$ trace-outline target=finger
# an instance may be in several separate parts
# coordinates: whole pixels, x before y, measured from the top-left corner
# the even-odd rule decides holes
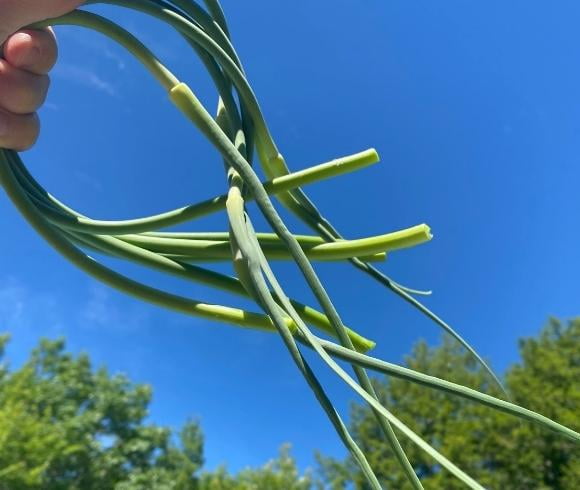
[[[36,114],[31,114],[19,115],[0,110],[0,147],[20,151],[24,151],[34,145],[38,137],[40,127],[40,123]]]
[[[33,112],[40,107],[45,100],[49,85],[49,79],[47,75],[36,75],[13,67],[6,61],[0,59],[0,108],[16,114],[25,114]]]
[[[28,25],[35,22],[59,16],[71,11],[83,3],[83,0],[0,0],[0,44],[4,42],[11,34]]]
[[[42,30],[23,30],[9,37],[4,46],[4,58],[14,67],[33,73],[41,75],[46,74],[53,67],[56,62],[57,56],[57,48],[56,39],[51,29],[44,29]]]

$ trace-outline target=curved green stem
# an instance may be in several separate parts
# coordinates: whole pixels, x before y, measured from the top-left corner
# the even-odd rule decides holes
[[[66,206],[50,194],[46,193],[50,200],[66,213],[64,215],[50,209],[46,210],[47,218],[56,225],[68,229],[88,233],[117,235],[138,233],[166,228],[187,222],[199,217],[205,216],[225,209],[226,194],[221,195],[204,201],[155,215],[137,219],[113,221],[93,220]],[[264,187],[269,194],[276,194],[297,187],[353,171],[378,162],[378,156],[373,149],[340,158],[300,171],[273,179],[263,183]]]
[[[410,369],[346,349],[336,344],[322,339],[317,340],[327,352],[335,357],[378,372],[405,380],[470,400],[534,423],[554,431],[569,438],[580,444],[580,437],[579,433],[542,415],[510,402],[497,398],[462,385],[451,382]],[[302,337],[301,342],[309,343],[306,339]]]
[[[362,168],[379,160],[373,149],[292,173],[277,148],[230,38],[225,16],[217,0],[205,0],[207,11],[192,0],[106,0],[92,3],[108,3],[146,13],[175,28],[198,55],[211,77],[219,94],[217,118],[213,119],[188,87],[182,83],[135,37],[109,20],[89,12],[77,11],[35,26],[70,24],[87,27],[102,33],[121,44],[145,66],[169,94],[171,100],[202,132],[222,155],[228,176],[229,193],[202,202],[145,218],[117,221],[94,220],[75,211],[45,191],[27,171],[17,154],[0,149],[0,182],[21,213],[52,246],[81,269],[109,285],[146,301],[189,314],[244,326],[278,332],[297,366],[316,396],[342,440],[352,453],[373,489],[381,489],[376,476],[299,350],[294,337],[313,349],[331,369],[370,405],[389,444],[413,488],[422,489],[421,484],[399,443],[393,427],[401,432],[471,488],[482,487],[428,444],[379,403],[365,368],[374,369],[481,403],[543,425],[578,441],[578,434],[544,417],[505,401],[357,353],[371,348],[375,344],[345,327],[309,260],[347,260],[410,303],[452,335],[479,361],[501,387],[499,379],[469,344],[446,323],[410,295],[422,293],[401,286],[366,262],[384,258],[386,252],[417,245],[432,238],[426,225],[368,238],[345,240],[302,191],[301,186]],[[112,271],[84,253],[77,246],[132,261],[148,267],[254,299],[266,314],[259,314],[225,306],[208,304],[152,288]],[[295,261],[322,308],[323,313],[288,298],[273,273],[267,259],[290,259]],[[230,233],[170,232],[157,231],[225,208],[229,221]],[[318,233],[319,237],[292,234],[280,218],[268,195],[276,195],[283,205]],[[252,198],[276,234],[255,234],[244,204]],[[232,260],[238,279],[193,265],[191,261]],[[310,332],[307,323],[315,326],[338,339],[341,345],[319,339]],[[254,146],[268,182],[261,182],[251,166]],[[345,359],[353,367],[358,383],[332,358]]]

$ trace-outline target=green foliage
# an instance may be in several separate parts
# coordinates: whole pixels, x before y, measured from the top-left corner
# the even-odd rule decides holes
[[[109,375],[106,369],[92,370],[88,355],[82,354],[76,358],[66,353],[64,341],[43,340],[20,369],[11,372],[0,363],[0,490],[114,489],[119,490],[252,490],[264,489],[305,490],[311,487],[309,477],[300,477],[288,448],[284,448],[277,459],[258,470],[248,469],[233,477],[223,468],[213,473],[202,473],[204,438],[199,424],[194,421],[187,422],[178,434],[179,444],[172,443],[171,430],[144,422],[152,395],[148,386],[132,384],[124,375]],[[0,359],[9,337],[0,335]]]
[[[401,380],[382,378],[374,384],[382,402],[430,443],[489,489],[539,490],[575,488],[580,480],[580,452],[577,445],[558,435],[535,425],[522,422],[483,406]],[[580,318],[565,325],[552,319],[536,339],[525,339],[520,342],[521,361],[510,368],[506,375],[506,384],[514,402],[543,414],[576,430],[580,427]],[[501,397],[479,365],[452,340],[445,339],[440,347],[430,348],[421,341],[406,360],[407,365],[411,368]],[[410,488],[382,437],[376,420],[368,408],[355,405],[352,411],[352,432],[374,468],[384,488],[397,490]],[[461,489],[465,487],[412,445],[403,440],[404,448],[417,473],[428,488]],[[321,471],[328,488],[339,490],[353,484],[356,489],[368,489],[363,477],[350,459],[339,461],[318,455]]]
[[[367,489],[365,480],[353,460],[339,461],[319,455],[324,484],[316,481],[310,473],[300,474],[287,446],[282,448],[278,457],[257,469],[248,468],[231,475],[225,466],[211,472],[203,471],[203,433],[198,422],[189,420],[179,432],[174,443],[170,429],[144,423],[152,392],[148,386],[132,384],[125,376],[109,374],[105,369],[93,370],[86,354],[74,357],[65,352],[64,342],[43,340],[20,369],[12,371],[0,363],[0,490],[74,489],[157,490],[309,490],[315,487],[336,490],[348,488]],[[575,487],[580,478],[580,452],[572,442],[538,426],[522,422],[486,407],[402,380],[384,378],[373,382],[380,400],[427,440],[490,489],[539,490],[567,490]],[[565,325],[552,319],[538,337],[520,341],[521,361],[510,368],[506,375],[506,383],[513,401],[576,429],[580,428],[578,413],[580,400],[580,318]],[[405,362],[411,368],[500,396],[484,371],[455,341],[447,339],[436,349],[419,342]],[[374,416],[367,407],[354,406],[352,412],[352,431],[385,489],[405,490],[410,487],[386,444]],[[428,488],[463,489],[462,485],[417,449],[403,440],[403,445],[417,472]],[[9,337],[0,335],[0,360]]]
[[[313,483],[310,475],[300,476],[294,460],[290,455],[289,446],[283,446],[280,451],[279,457],[269,462],[260,469],[246,469],[234,476],[228,474],[227,470],[223,467],[212,473],[206,473],[201,476],[199,490],[310,490]]]
[[[512,367],[507,374],[507,382],[515,402],[526,406],[566,425],[577,430],[580,426],[580,317],[564,325],[553,318],[537,338],[525,339],[520,342],[521,363]],[[519,456],[514,462],[506,458],[505,470],[510,476],[510,480],[519,484],[513,488],[534,488],[540,490],[568,490],[577,487],[580,480],[580,452],[577,445],[550,432],[542,431],[537,426],[513,425],[511,434],[514,442],[509,441],[507,435],[500,440],[500,449],[506,454],[515,452]]]

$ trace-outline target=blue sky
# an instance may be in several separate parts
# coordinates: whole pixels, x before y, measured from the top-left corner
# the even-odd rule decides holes
[[[578,286],[580,111],[580,5],[572,0],[553,3],[534,1],[353,1],[224,2],[234,40],[272,131],[292,170],[372,147],[377,147],[383,162],[368,169],[305,189],[345,236],[356,237],[382,233],[424,222],[432,226],[434,241],[413,250],[393,253],[381,269],[402,283],[435,291],[425,302],[458,329],[500,372],[517,359],[517,338],[536,334],[550,314],[564,319],[580,314]],[[291,442],[301,467],[313,464],[315,448],[329,455],[343,455],[341,445],[277,337],[191,318],[140,303],[93,281],[54,252],[25,223],[1,193],[0,217],[5,233],[0,252],[0,330],[13,334],[7,357],[17,366],[41,337],[66,336],[70,350],[88,352],[94,361],[154,387],[150,420],[177,428],[189,417],[199,417],[205,432],[208,468],[227,462],[231,470],[266,462],[283,442]],[[111,42],[97,34],[69,27],[57,29],[62,49],[47,104],[42,111],[43,132],[37,147],[22,156],[34,175],[51,192],[86,215],[103,219],[138,217],[190,203],[224,192],[225,184],[220,158],[168,102],[164,93],[141,67]],[[374,355],[398,363],[420,337],[436,343],[438,328],[397,298],[345,264],[316,265],[344,320],[378,342]],[[174,33],[139,14],[109,7],[97,9],[129,28],[195,90],[212,111],[216,98],[199,62]],[[149,282],[202,300],[240,305],[239,299],[115,262],[117,269]],[[338,407],[346,411],[354,396],[323,368],[320,373]],[[290,293],[306,299],[300,277],[292,268],[277,266]],[[191,230],[226,230],[226,216],[222,214],[191,224]],[[299,223],[288,218],[294,232],[306,231]]]

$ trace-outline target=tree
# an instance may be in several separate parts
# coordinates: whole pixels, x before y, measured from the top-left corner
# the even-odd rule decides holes
[[[201,476],[199,490],[311,490],[313,483],[312,477],[308,474],[300,476],[294,460],[290,454],[288,445],[282,447],[278,458],[271,461],[259,469],[246,469],[235,475],[229,475],[224,466],[213,473],[206,473]]]
[[[109,374],[104,368],[94,371],[87,355],[83,354],[76,358],[65,352],[64,340],[53,341],[43,340],[20,369],[10,372],[5,365],[0,365],[0,490],[114,489],[119,490],[230,490],[255,489],[306,490],[310,485],[308,477],[300,477],[287,448],[282,451],[278,459],[258,470],[246,470],[235,476],[230,476],[224,468],[215,473],[202,473],[204,436],[196,421],[187,422],[178,434],[179,444],[172,443],[171,430],[144,422],[151,396],[151,389],[144,385],[132,384],[125,376]],[[0,335],[0,360],[9,337]]]
[[[538,490],[575,488],[580,480],[580,452],[577,445],[545,429],[513,418],[486,407],[402,380],[382,378],[374,383],[383,403],[419,434],[488,489]],[[580,427],[580,318],[565,325],[553,318],[537,337],[520,341],[521,360],[506,372],[506,383],[512,401],[545,415],[576,430]],[[441,346],[431,349],[423,342],[418,343],[406,361],[410,368],[453,381],[501,397],[499,391],[473,359],[452,340],[445,338]],[[405,489],[410,488],[382,437],[374,415],[366,406],[353,405],[351,423],[354,435],[386,489]],[[421,451],[402,438],[402,444],[417,473],[428,488],[463,489],[464,485],[444,471]],[[337,490],[353,484],[355,489],[366,489],[365,481],[352,460],[340,461],[318,455],[321,472],[328,487]]]
[[[515,365],[507,372],[507,383],[514,402],[543,414],[578,431],[580,427],[580,317],[565,325],[552,318],[537,338],[524,339],[520,343],[521,363]],[[527,488],[565,490],[577,487],[580,480],[580,451],[577,445],[549,431],[543,430],[535,425],[520,424],[511,426],[511,441],[506,436],[500,439],[500,448],[505,456],[504,471],[510,476],[510,481],[519,483],[512,488]],[[520,458],[512,459],[507,457],[512,451],[516,451]]]

